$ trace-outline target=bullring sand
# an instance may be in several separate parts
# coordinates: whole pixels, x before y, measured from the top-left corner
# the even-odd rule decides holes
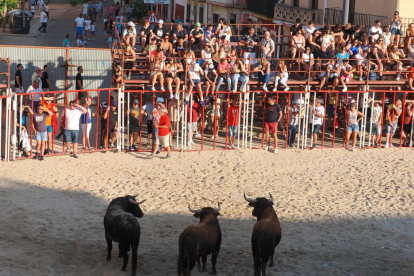
[[[137,200],[148,199],[141,207],[145,215],[139,222],[142,228],[141,241],[138,252],[138,275],[176,275],[179,235],[186,226],[198,222],[187,209],[188,202],[194,207],[215,206],[220,200],[222,209],[219,219],[223,234],[223,241],[217,264],[217,275],[253,275],[250,235],[255,221],[243,197],[244,190],[251,197],[273,195],[283,232],[282,240],[275,253],[275,267],[267,269],[269,275],[352,275],[356,276],[393,275],[414,275],[414,257],[413,182],[414,156],[412,150],[403,149],[359,150],[353,153],[341,149],[316,151],[280,150],[278,155],[260,150],[190,153],[173,153],[173,159],[165,160],[158,157],[154,160],[147,160],[144,153],[105,153],[83,154],[78,160],[67,156],[45,158],[44,162],[28,160],[0,164],[1,179],[0,186],[0,275],[130,275],[130,261],[126,272],[120,272],[122,260],[114,257],[110,263],[105,261],[106,243],[104,238],[103,217],[111,199],[128,194],[138,194]],[[210,275],[212,258],[208,257],[208,274],[196,271],[191,275]],[[118,248],[114,246],[113,256],[117,256]]]

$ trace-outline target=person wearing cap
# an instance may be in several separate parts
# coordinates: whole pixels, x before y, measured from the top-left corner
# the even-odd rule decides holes
[[[151,155],[150,154],[149,158],[154,158],[159,148],[160,143],[161,144],[167,149],[167,153],[166,158],[167,159],[171,158],[170,151],[170,120],[167,114],[167,110],[164,106],[160,108],[159,107],[158,113],[159,111],[159,120],[157,124],[158,133],[156,137],[155,144],[154,148]]]
[[[44,155],[52,153],[52,135],[57,133],[58,130],[57,119],[59,116],[58,110],[56,104],[52,103],[54,99],[53,95],[49,94],[42,97],[42,105],[44,109],[44,113],[45,112],[47,113],[45,110],[48,110],[53,114],[48,116],[46,120],[47,136],[47,147],[45,150]]]
[[[195,28],[190,31],[190,47],[193,45],[199,45],[200,50],[203,46],[204,40],[204,32],[202,28],[201,30],[201,23],[199,22],[197,22],[195,26]]]
[[[134,99],[132,103],[132,104],[131,108],[126,110],[126,114],[129,118],[128,125],[129,123],[129,144],[130,142],[129,150],[137,150],[135,143],[137,142],[139,135],[140,116],[140,112],[139,103],[138,99]]]
[[[112,101],[110,106],[108,107],[107,107],[106,111],[103,116],[103,120],[104,119],[107,126],[107,131],[108,135],[107,137],[105,132],[105,147],[108,141],[108,137],[110,137],[110,142],[109,148],[115,148],[114,142],[117,140],[118,132],[118,116],[117,103],[116,101]]]
[[[64,132],[65,136],[64,136],[66,144],[66,149],[65,153],[69,153],[72,144],[72,152],[74,158],[78,158],[77,153],[77,149],[79,129],[79,121],[82,114],[88,111],[82,106],[76,103],[77,102],[73,100],[69,102],[69,106],[64,109],[61,114],[61,120],[60,125],[63,126],[64,124]]]
[[[310,111],[312,115],[311,124],[310,128],[312,129],[313,126],[313,143],[311,149],[312,149],[316,148],[316,146],[318,135],[319,132],[322,127],[323,123],[323,119],[325,115],[325,109],[323,105],[321,103],[321,99],[317,98],[314,105],[310,105]]]
[[[84,106],[86,110],[87,108],[87,113],[82,114],[81,119],[81,127],[83,135],[82,144],[83,142],[83,149],[86,150],[92,150],[91,146],[90,145],[90,139],[89,141],[90,135],[90,131],[92,127],[92,117],[96,117],[96,114],[91,112],[90,106],[92,103],[92,98],[87,97],[89,98],[85,98],[85,102]]]
[[[178,43],[178,41],[181,37],[183,40],[184,48],[186,48],[188,43],[188,34],[187,30],[183,28],[182,23],[179,23],[176,28],[172,32],[172,41],[173,45]]]
[[[127,27],[123,29],[123,38],[125,42],[126,43],[130,45],[134,48],[135,48],[136,40],[137,33],[136,32],[135,24],[131,21],[127,23]]]
[[[198,63],[194,63],[191,67],[188,72],[189,83],[189,87],[186,98],[186,105],[189,105],[189,99],[194,87],[196,86],[198,90],[201,101],[202,106],[204,106],[205,105],[203,97],[203,92],[201,86],[201,80],[200,75],[204,75],[204,71],[203,71]]]
[[[157,27],[156,25],[152,31],[154,35],[155,38],[160,41],[162,40],[164,36],[169,34],[168,31],[168,29],[163,26],[164,22],[161,18],[158,22]]]
[[[32,93],[34,94],[32,98],[32,96],[29,96],[29,98],[33,103],[33,109],[36,110],[37,110],[37,106],[39,105],[39,101],[42,95],[38,92],[43,92],[42,88],[40,86],[40,81],[37,77],[33,80],[33,84],[27,89],[26,93]]]
[[[36,153],[33,159],[37,159],[41,161],[44,160],[43,157],[45,149],[45,144],[47,140],[47,128],[46,123],[47,117],[52,115],[53,113],[47,109],[43,108],[44,107],[40,105],[36,107],[36,111],[33,115],[33,119],[32,128],[36,137]]]

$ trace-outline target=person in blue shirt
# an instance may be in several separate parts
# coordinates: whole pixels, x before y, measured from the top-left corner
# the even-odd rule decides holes
[[[92,118],[96,115],[95,113],[91,113],[91,109],[88,107],[92,104],[92,100],[91,98],[87,98],[86,97],[84,106],[86,110],[87,108],[87,113],[83,113],[81,116],[81,128],[83,133],[83,137],[82,141],[84,150],[91,150],[94,148],[91,148],[89,139],[90,135],[89,136],[92,125]]]
[[[350,55],[347,51],[346,48],[341,46],[340,48],[340,52],[337,53],[336,56],[338,58],[342,65],[342,60],[347,59],[349,59]]]

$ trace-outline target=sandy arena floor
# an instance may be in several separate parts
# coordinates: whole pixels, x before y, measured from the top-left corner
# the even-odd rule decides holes
[[[269,275],[344,275],[353,276],[388,275],[402,276],[414,275],[413,162],[413,150],[403,149],[358,150],[354,153],[340,149],[328,150],[280,150],[277,156],[261,150],[174,153],[171,160],[147,160],[144,153],[124,154],[105,153],[83,154],[77,160],[67,156],[46,158],[44,162],[29,160],[0,164],[1,179],[0,184],[0,275],[130,275],[130,261],[126,272],[121,272],[122,259],[116,258],[118,250],[115,244],[111,263],[105,262],[106,244],[104,237],[103,217],[111,199],[128,194],[139,194],[137,200],[148,199],[142,206],[145,215],[139,221],[142,228],[141,243],[139,248],[138,275],[175,275],[178,255],[178,237],[186,226],[198,222],[187,209],[188,202],[194,207],[216,206],[218,201],[222,202],[220,222],[223,234],[223,240],[217,266],[218,275],[253,275],[250,235],[255,221],[243,197],[244,190],[251,197],[273,195],[283,232],[282,240],[275,253],[275,267],[267,269]],[[212,259],[208,258],[208,274],[196,271],[191,275],[210,275]]]

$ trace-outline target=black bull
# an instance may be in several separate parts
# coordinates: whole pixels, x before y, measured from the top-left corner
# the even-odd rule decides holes
[[[126,267],[128,262],[128,251],[132,249],[132,275],[136,275],[137,263],[137,254],[140,238],[140,226],[136,217],[140,218],[144,215],[139,205],[145,201],[140,202],[136,202],[135,196],[127,196],[114,199],[109,205],[106,213],[104,219],[105,236],[108,247],[108,252],[106,260],[110,261],[111,257],[112,241],[118,242],[119,252],[119,257],[123,257],[123,262],[122,271],[126,271]]]
[[[194,213],[195,218],[201,218],[198,224],[186,227],[179,237],[179,248],[178,271],[178,275],[189,276],[197,261],[199,272],[207,272],[206,266],[207,256],[208,255],[212,254],[212,274],[216,275],[216,267],[217,257],[220,250],[221,242],[221,230],[217,216],[219,215],[220,207],[220,203],[217,208],[206,207],[198,210],[193,210],[189,205],[189,210]],[[202,260],[203,268],[200,267],[200,257]]]
[[[251,199],[244,196],[245,200],[249,202],[249,206],[254,208],[252,214],[253,216],[257,217],[257,221],[254,226],[251,239],[254,262],[254,276],[259,276],[261,275],[266,276],[266,266],[270,258],[270,266],[274,266],[274,262],[273,257],[275,249],[281,240],[282,232],[278,218],[273,208],[273,198],[270,194],[270,199],[262,198]]]

